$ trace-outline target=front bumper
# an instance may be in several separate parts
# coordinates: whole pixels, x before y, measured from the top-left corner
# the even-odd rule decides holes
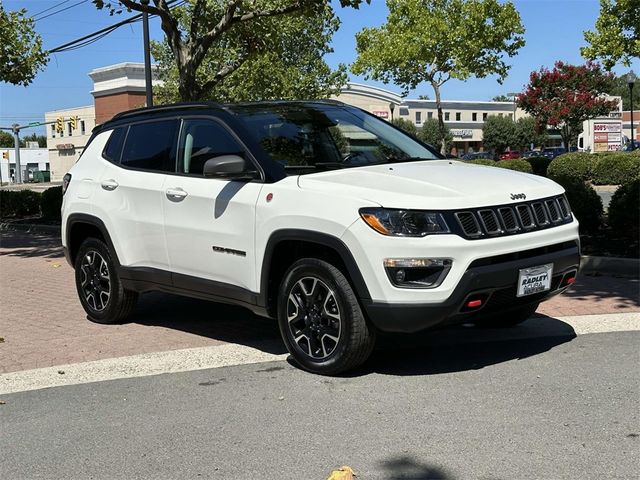
[[[363,306],[369,318],[378,329],[389,332],[414,332],[443,324],[472,321],[480,317],[545,300],[564,291],[568,286],[563,283],[564,276],[578,270],[580,261],[579,245],[574,241],[555,245],[553,249],[538,249],[482,259],[473,262],[462,276],[450,297],[441,303],[418,304],[386,303],[373,300],[362,300]],[[554,264],[551,290],[524,297],[517,297],[516,292],[519,269],[541,265],[549,263]],[[467,297],[483,294],[486,299],[482,308],[469,312],[462,311]]]

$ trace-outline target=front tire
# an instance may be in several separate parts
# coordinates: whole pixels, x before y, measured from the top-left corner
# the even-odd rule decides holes
[[[308,371],[325,375],[334,375],[359,366],[367,360],[375,344],[375,330],[366,320],[353,289],[342,272],[332,265],[322,260],[306,258],[295,262],[286,273],[280,287],[278,297],[278,321],[282,337],[288,350],[298,364]]]
[[[87,238],[80,247],[74,263],[76,288],[82,305],[90,320],[102,324],[110,324],[119,323],[129,316],[135,307],[138,296],[137,292],[124,289],[118,275],[112,253],[104,242],[96,238]]]

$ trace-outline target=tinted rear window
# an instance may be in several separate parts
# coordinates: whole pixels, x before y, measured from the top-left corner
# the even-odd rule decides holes
[[[127,134],[121,159],[121,164],[127,167],[146,170],[175,172],[175,153],[174,148],[179,122],[173,119],[131,125]]]
[[[126,132],[126,127],[120,127],[113,130],[105,147],[103,152],[103,156],[107,159],[113,162],[117,163],[120,161],[120,157],[125,136]]]

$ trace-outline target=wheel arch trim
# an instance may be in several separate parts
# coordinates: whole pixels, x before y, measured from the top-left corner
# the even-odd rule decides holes
[[[67,218],[65,230],[65,236],[67,245],[64,248],[65,257],[70,265],[74,268],[73,258],[74,252],[71,251],[71,234],[75,225],[82,224],[86,224],[94,227],[98,229],[102,235],[113,256],[113,259],[118,269],[120,268],[120,264],[116,250],[108,231],[103,221],[99,218],[92,215],[81,213],[73,213]]]

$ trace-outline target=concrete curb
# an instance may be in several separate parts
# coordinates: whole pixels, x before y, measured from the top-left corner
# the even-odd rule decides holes
[[[640,259],[630,258],[611,257],[591,256],[582,256],[580,267],[581,274],[591,275],[600,274],[606,275],[621,276],[635,278],[640,278]]]
[[[30,233],[37,233],[54,234],[59,236],[61,233],[61,227],[54,225],[28,224],[19,224],[7,222],[3,223],[0,223],[0,232],[7,231],[16,231]]]

